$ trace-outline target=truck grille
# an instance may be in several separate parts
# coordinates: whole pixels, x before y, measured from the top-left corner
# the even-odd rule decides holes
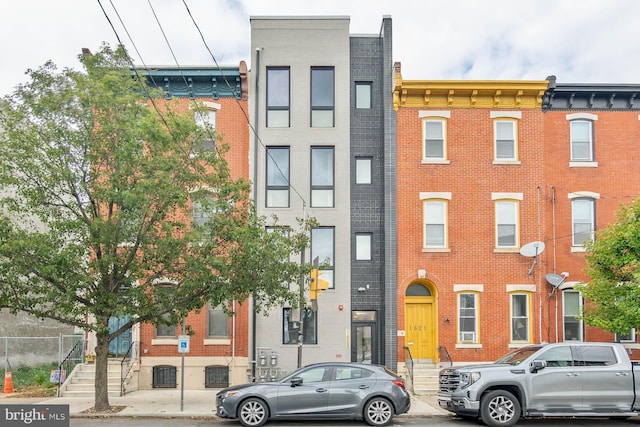
[[[450,393],[457,389],[460,382],[460,377],[458,372],[454,369],[444,369],[440,371],[439,378],[439,392]]]

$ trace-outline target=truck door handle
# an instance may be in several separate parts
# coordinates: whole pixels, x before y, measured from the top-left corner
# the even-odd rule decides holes
[[[327,391],[327,389],[323,388],[319,388],[315,390],[317,391],[315,392],[323,393]]]
[[[617,371],[616,376],[627,376],[630,374],[627,372],[618,372]]]
[[[365,385],[361,385],[360,384],[359,389],[364,390],[368,389],[370,387]]]

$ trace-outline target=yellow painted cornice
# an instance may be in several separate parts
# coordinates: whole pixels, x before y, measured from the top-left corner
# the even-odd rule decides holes
[[[412,108],[416,107],[431,108],[493,108],[532,109],[541,107],[543,95],[550,83],[546,80],[402,80],[401,75],[396,73],[393,97],[393,107],[396,111],[400,107]]]

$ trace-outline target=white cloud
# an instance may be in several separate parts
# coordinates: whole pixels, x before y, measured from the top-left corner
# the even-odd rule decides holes
[[[399,0],[332,0],[316,1],[282,0],[185,0],[219,65],[235,65],[241,60],[249,61],[250,32],[249,17],[268,15],[338,15],[351,17],[350,32],[355,33],[378,33],[383,15],[390,15],[393,19],[394,61],[402,62],[402,74],[404,79],[526,79],[541,80],[554,73],[560,83],[640,83],[638,73],[640,58],[638,54],[640,3],[636,0],[484,0],[459,0],[410,2]],[[0,36],[3,41],[3,65],[0,69],[0,96],[9,93],[15,85],[25,80],[24,71],[36,67],[51,59],[59,66],[78,67],[77,57],[84,46],[96,50],[103,41],[114,45],[118,41],[99,5],[103,6],[116,31],[137,64],[159,65],[210,65],[214,64],[181,0],[150,0],[153,12],[146,1],[116,0],[21,0],[3,4],[0,16]]]

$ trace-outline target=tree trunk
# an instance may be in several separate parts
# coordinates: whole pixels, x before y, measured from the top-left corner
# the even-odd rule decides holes
[[[108,396],[108,356],[109,346],[108,335],[104,334],[96,334],[97,344],[95,351],[96,355],[95,368],[95,401],[94,408],[96,412],[104,412],[110,409],[110,406]]]

